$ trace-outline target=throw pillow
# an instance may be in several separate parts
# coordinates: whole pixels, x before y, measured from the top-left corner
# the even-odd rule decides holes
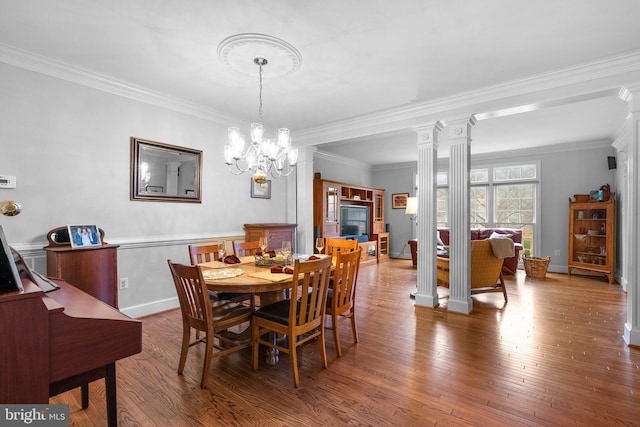
[[[512,234],[504,234],[498,233],[494,231],[489,238],[490,239],[509,238],[513,237],[512,236]]]

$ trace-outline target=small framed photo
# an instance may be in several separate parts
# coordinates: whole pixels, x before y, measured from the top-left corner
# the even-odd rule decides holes
[[[68,231],[72,248],[82,248],[100,246],[102,245],[99,229],[96,225],[68,225]]]
[[[394,193],[396,194],[392,194],[392,208],[395,209],[406,209],[407,203],[407,201],[409,197],[409,193]]]
[[[267,180],[263,183],[256,183],[251,177],[251,198],[258,198],[271,199],[271,180]]]

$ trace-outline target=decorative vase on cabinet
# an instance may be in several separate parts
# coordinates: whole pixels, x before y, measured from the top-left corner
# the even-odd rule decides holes
[[[568,272],[570,276],[573,269],[599,274],[604,274],[610,283],[614,283],[615,279],[615,193],[611,193],[611,197],[606,201],[573,202],[569,198],[569,232],[568,241],[569,245],[568,262]]]

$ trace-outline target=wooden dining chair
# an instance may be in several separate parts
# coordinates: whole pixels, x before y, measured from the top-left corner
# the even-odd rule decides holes
[[[258,370],[258,352],[260,344],[289,354],[292,368],[294,385],[299,387],[299,377],[297,359],[297,348],[303,344],[317,337],[320,348],[321,361],[324,368],[328,366],[326,353],[324,320],[329,279],[331,274],[331,257],[324,257],[319,260],[303,262],[296,260],[294,266],[292,290],[290,298],[259,308],[255,313],[252,325],[253,359],[253,369]],[[261,337],[272,332],[286,335],[287,347]]]
[[[333,275],[332,286],[328,292],[327,301],[326,314],[331,320],[331,326],[325,327],[333,331],[334,338],[337,355],[341,358],[342,354],[339,335],[339,324],[343,321],[350,320],[352,333],[354,342],[359,342],[355,316],[355,306],[356,286],[360,263],[360,257],[362,249],[358,247],[358,250],[353,252],[341,252],[337,254]]]
[[[335,257],[339,252],[352,252],[357,250],[358,246],[358,240],[353,239],[349,240],[345,239],[325,238],[325,254],[331,255]]]
[[[254,255],[261,250],[259,241],[239,242],[233,241],[233,245],[234,253],[237,257],[240,257]]]
[[[182,376],[189,348],[199,343],[205,343],[205,350],[204,363],[201,380],[200,388],[206,388],[211,362],[213,358],[219,357],[251,346],[251,340],[237,341],[227,337],[226,331],[232,327],[247,322],[252,322],[254,309],[232,301],[212,301],[208,296],[206,287],[200,266],[190,266],[174,263],[168,259],[168,264],[172,275],[180,303],[183,325],[182,345],[178,369],[178,374]],[[191,341],[191,328],[204,333],[203,337],[196,336],[195,341]]]
[[[218,250],[222,244],[219,243],[211,243],[203,245],[189,245],[188,247],[191,265],[196,265],[205,262],[210,262],[218,260]],[[255,295],[251,293],[216,292],[212,291],[208,291],[209,295],[212,300],[230,300],[234,302],[240,302],[249,301],[251,306],[255,308]]]

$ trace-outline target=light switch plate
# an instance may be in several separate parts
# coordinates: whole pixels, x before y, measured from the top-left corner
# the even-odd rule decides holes
[[[16,178],[17,177],[13,176],[0,175],[0,188],[16,188]]]

